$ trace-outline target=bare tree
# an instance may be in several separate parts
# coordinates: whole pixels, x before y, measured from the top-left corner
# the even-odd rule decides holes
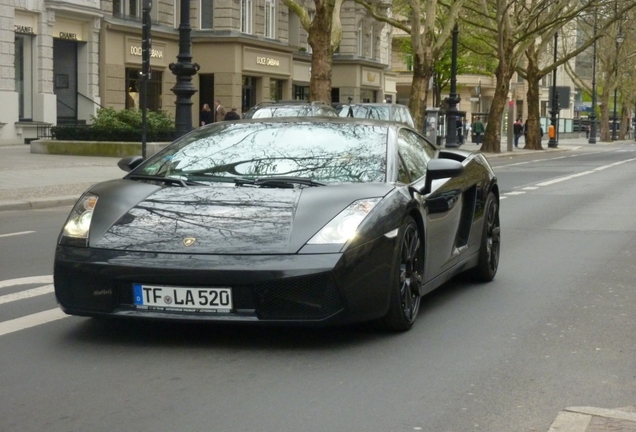
[[[367,9],[375,19],[390,24],[395,28],[401,30],[410,36],[413,60],[413,76],[409,102],[409,107],[418,129],[422,130],[424,123],[424,112],[428,95],[428,88],[429,82],[434,73],[435,60],[441,56],[446,42],[451,36],[451,32],[456,22],[460,9],[466,0],[459,0],[452,2],[437,0],[397,0],[393,2],[392,11],[392,16],[386,16],[380,4],[367,0],[354,0]]]
[[[333,53],[340,43],[342,36],[342,26],[340,17],[341,7],[344,0],[314,0],[315,15],[311,18],[304,2],[298,2],[294,0],[281,0],[298,17],[302,26],[308,34],[308,42],[312,49],[311,73],[309,95],[309,101],[323,101],[327,103],[331,103]]]
[[[619,139],[624,139],[629,123],[629,112],[636,98],[636,89],[634,85],[634,70],[636,66],[636,49],[634,45],[636,38],[636,29],[627,23],[632,22],[636,8],[636,4],[632,1],[622,1],[619,6],[618,2],[601,4],[588,19],[581,23],[579,27],[581,31],[589,40],[588,46],[593,42],[595,34],[598,46],[596,62],[597,74],[597,84],[596,89],[600,111],[600,141],[611,141],[610,125],[614,91],[619,89],[617,104],[619,108],[621,119],[621,128],[619,132]],[[566,62],[565,67],[567,73],[578,87],[585,90],[589,94],[593,93],[589,77],[583,77]],[[624,39],[623,43],[619,44],[617,40],[619,32]]]

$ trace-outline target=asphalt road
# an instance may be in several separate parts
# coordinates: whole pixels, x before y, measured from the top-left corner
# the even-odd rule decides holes
[[[582,405],[612,408],[632,404],[636,392],[634,327],[636,314],[635,266],[636,228],[636,145],[492,159],[501,184],[502,260],[495,282],[478,286],[457,279],[425,297],[418,321],[409,333],[394,335],[379,332],[367,326],[343,327],[321,330],[142,323],[105,323],[78,317],[63,318],[0,336],[0,432],[129,430],[146,431],[404,431],[465,432],[546,431],[562,407]],[[51,275],[54,243],[68,209],[0,212],[0,335],[7,322],[56,308],[52,292],[3,303],[6,296],[48,286],[47,281],[2,287],[9,279]]]

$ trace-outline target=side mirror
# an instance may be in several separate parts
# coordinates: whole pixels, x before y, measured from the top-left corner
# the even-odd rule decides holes
[[[426,176],[425,185],[423,193],[429,193],[431,190],[432,181],[439,179],[457,177],[463,174],[464,170],[464,165],[460,162],[450,159],[433,159],[428,162]]]
[[[141,164],[144,160],[142,156],[129,156],[122,159],[117,163],[118,167],[124,171],[129,172],[131,171]]]

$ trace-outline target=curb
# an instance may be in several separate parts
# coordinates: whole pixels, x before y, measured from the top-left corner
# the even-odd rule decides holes
[[[79,196],[62,196],[60,197],[53,197],[37,199],[8,201],[0,201],[0,211],[17,210],[22,210],[41,209],[66,206],[72,206],[77,200]]]
[[[629,424],[629,429],[615,429],[614,427],[593,430],[616,430],[627,431],[636,430],[636,412],[626,411],[628,409],[633,410],[633,407],[618,409],[608,409],[592,407],[569,407],[559,413],[548,432],[586,432],[594,417],[600,418],[603,420],[607,419],[610,423],[616,421],[624,425]],[[606,421],[596,422],[606,424]]]

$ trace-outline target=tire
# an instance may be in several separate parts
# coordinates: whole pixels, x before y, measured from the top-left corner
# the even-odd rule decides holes
[[[416,224],[413,218],[409,216],[399,230],[398,234],[399,242],[399,252],[395,257],[393,282],[391,288],[391,293],[389,310],[381,322],[385,328],[392,331],[401,332],[409,330],[417,318],[421,301],[420,288],[423,280],[424,268],[424,250],[422,240]]]
[[[479,254],[479,260],[477,265],[470,271],[470,275],[473,280],[479,282],[488,282],[494,279],[498,268],[500,252],[500,231],[499,208],[499,203],[493,192],[489,192],[485,207],[483,228]]]

